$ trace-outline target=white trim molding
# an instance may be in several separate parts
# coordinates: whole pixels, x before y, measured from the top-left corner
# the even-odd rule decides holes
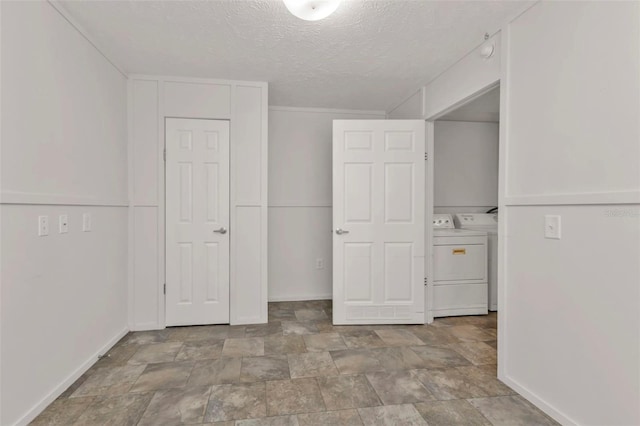
[[[640,190],[631,190],[629,191],[601,192],[581,193],[553,194],[528,195],[512,196],[505,196],[504,203],[507,206],[524,206],[547,205],[597,205],[628,204],[640,204]]]
[[[383,119],[386,115],[385,111],[374,110],[359,110],[339,109],[323,108],[301,107],[275,106],[269,106],[269,111],[299,112],[317,113],[336,114],[370,115],[378,115]]]
[[[5,191],[0,192],[0,204],[5,205],[9,204],[24,205],[49,205],[80,206],[113,207],[129,207],[129,201],[122,199],[99,198],[79,195],[60,194],[35,193],[12,191]]]

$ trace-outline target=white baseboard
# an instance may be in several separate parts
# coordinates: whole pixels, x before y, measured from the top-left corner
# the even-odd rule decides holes
[[[161,326],[156,322],[144,322],[146,323],[135,324],[131,326],[131,331],[144,331],[161,330],[167,327]]]
[[[499,372],[498,378],[515,391],[542,411],[562,425],[566,426],[579,424],[570,418],[540,397],[508,376],[502,376]]]
[[[268,299],[269,302],[278,302],[297,301],[320,300],[332,300],[333,294],[322,294],[320,295],[309,295],[287,296],[270,296]]]
[[[129,332],[127,326],[112,338],[98,351],[90,357],[71,374],[58,385],[46,396],[29,410],[26,414],[15,423],[14,426],[22,426],[27,425],[33,420],[49,405],[54,401],[70,386],[88,370],[92,366],[97,362],[98,356],[106,353],[123,337]]]

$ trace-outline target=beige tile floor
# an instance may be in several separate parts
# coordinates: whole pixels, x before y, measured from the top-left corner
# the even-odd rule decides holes
[[[550,425],[557,424],[496,378],[496,315],[442,318],[427,326],[332,326],[330,301],[269,303],[269,323],[264,325],[180,327],[157,331],[128,333],[119,343],[38,417],[32,425],[176,425],[187,424],[236,426],[281,425]]]

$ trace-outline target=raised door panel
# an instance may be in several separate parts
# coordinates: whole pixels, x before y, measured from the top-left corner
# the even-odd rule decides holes
[[[179,298],[178,302],[182,305],[192,304],[193,302],[193,243],[187,242],[178,243],[178,278]]]
[[[344,165],[344,211],[343,215],[345,224],[358,223],[371,223],[373,219],[373,169],[372,164],[360,163],[348,163]]]
[[[373,243],[344,243],[344,288],[345,300],[349,301],[366,302],[373,302],[374,261],[373,256]]]
[[[415,272],[414,264],[416,260],[413,255],[413,244],[409,242],[407,243],[384,243],[384,302],[412,302],[413,298],[415,278]]]
[[[413,163],[385,163],[384,168],[384,201],[385,223],[402,223],[409,224],[414,223],[414,192],[413,188],[414,184],[413,167]]]

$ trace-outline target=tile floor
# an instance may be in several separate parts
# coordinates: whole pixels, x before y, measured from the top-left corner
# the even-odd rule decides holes
[[[100,360],[37,418],[32,425],[176,425],[187,424],[237,426],[280,425],[552,425],[556,423],[496,379],[496,315],[443,318],[428,326],[332,326],[330,301],[269,303],[269,323],[264,325],[180,327],[157,331],[128,333],[110,352],[109,357]]]

